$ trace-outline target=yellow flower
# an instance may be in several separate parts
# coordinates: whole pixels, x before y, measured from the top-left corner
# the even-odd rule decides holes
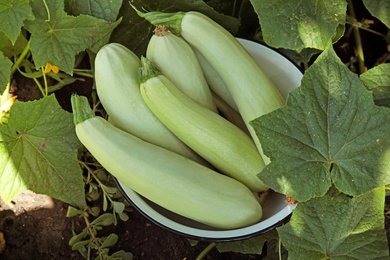
[[[59,72],[59,68],[56,66],[49,63],[47,63],[44,68],[44,73],[46,74],[52,71],[53,73],[57,74]]]

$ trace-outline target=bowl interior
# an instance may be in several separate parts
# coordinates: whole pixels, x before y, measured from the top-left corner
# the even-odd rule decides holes
[[[233,230],[223,230],[211,227],[206,225],[184,217],[167,210],[143,197],[118,180],[116,180],[118,185],[124,196],[139,212],[156,224],[175,233],[199,240],[220,241],[232,241],[250,237],[260,233],[265,232],[279,225],[289,216],[296,205],[285,204],[285,196],[272,191],[268,194],[263,205],[263,217],[260,222],[250,226]],[[302,78],[302,73],[296,66],[283,56],[270,48],[254,42],[242,39],[238,39],[273,82],[286,99],[289,92],[299,86]]]

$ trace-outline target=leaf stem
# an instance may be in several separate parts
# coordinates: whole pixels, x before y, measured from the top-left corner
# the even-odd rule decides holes
[[[105,188],[106,187],[96,175],[93,170],[89,167],[87,163],[82,161],[79,161],[80,165],[85,168],[86,168],[88,172],[94,179],[97,182],[101,189],[103,193],[103,197],[104,195],[109,200],[111,204],[113,204],[113,200],[110,195]]]
[[[359,31],[359,26],[355,25],[357,24],[356,23],[352,24],[353,28],[353,31],[356,44],[357,52],[358,66],[359,70],[359,74],[362,74],[365,70],[365,62],[363,48],[362,42]],[[356,16],[352,0],[348,0],[348,11],[352,18],[356,21]]]
[[[278,240],[278,250],[279,260],[282,260],[282,251],[281,253],[282,249],[282,245],[280,237]]]
[[[92,238],[94,239],[96,238],[92,229],[92,225],[88,218],[89,217],[85,214],[84,213],[83,217],[86,224],[86,226]]]
[[[386,36],[386,35],[376,31],[369,28],[368,28],[361,26],[362,23],[354,21],[349,21],[347,18],[346,23],[352,26],[355,26],[362,30],[366,31],[381,37],[385,38]]]
[[[11,69],[11,77],[19,67],[21,63],[25,58],[29,52],[30,51],[31,39],[32,38],[30,38],[25,47],[20,55],[16,60],[13,65]]]
[[[94,76],[91,70],[83,69],[74,69],[73,72],[75,74],[86,77],[90,78],[94,78]]]
[[[43,77],[45,89],[44,97],[46,97],[48,94],[48,84],[46,74],[43,67],[42,68],[41,70]]]
[[[33,78],[34,81],[38,87],[43,97],[45,96],[45,91],[44,91],[42,86],[38,80],[37,78]]]
[[[50,11],[48,6],[46,2],[46,0],[43,0],[44,5],[46,9],[48,15],[48,19],[44,21],[49,22],[51,20]]]
[[[215,244],[217,243],[213,242],[211,243],[197,256],[196,260],[200,260],[204,258],[211,250],[212,249],[217,245]]]

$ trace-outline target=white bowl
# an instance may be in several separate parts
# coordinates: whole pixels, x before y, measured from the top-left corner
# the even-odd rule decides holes
[[[266,232],[282,224],[290,215],[296,205],[286,204],[284,195],[271,191],[267,197],[263,205],[263,217],[261,221],[253,225],[247,227],[231,230],[223,230],[214,228],[179,215],[169,211],[141,196],[120,181],[116,180],[119,188],[126,199],[142,214],[154,223],[166,229],[189,238],[200,240],[217,241],[232,241],[244,239]],[[289,92],[300,85],[302,77],[302,72],[290,61],[275,51],[267,47],[252,41],[242,39],[238,39],[241,43],[248,51],[264,71],[270,78],[285,98]]]

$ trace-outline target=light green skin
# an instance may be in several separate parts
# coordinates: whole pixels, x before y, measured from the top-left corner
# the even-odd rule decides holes
[[[236,111],[238,111],[238,109],[231,94],[228,89],[225,83],[219,75],[215,70],[203,56],[198,50],[194,49],[194,52],[198,60],[203,72],[205,78],[208,83],[209,87],[228,104],[232,108]]]
[[[141,84],[141,93],[145,102],[154,114],[179,138],[191,148],[222,172],[238,180],[255,192],[268,190],[269,189],[257,176],[264,167],[264,163],[253,141],[247,134],[230,122],[221,116],[202,106],[195,102],[180,91],[168,78],[163,75],[159,75],[148,79]]]
[[[234,100],[234,101],[250,132],[266,164],[270,162],[268,157],[264,155],[258,138],[253,128],[249,123],[253,120],[272,111],[279,108],[284,105],[284,100],[280,93],[268,77],[261,69],[250,55],[234,36],[221,26],[208,17],[198,12],[187,12],[179,18],[181,22],[180,34],[191,46],[197,49],[221,77],[225,83]]]
[[[198,103],[216,112],[217,112],[216,104],[215,106],[212,95],[198,60],[192,49],[182,38],[168,32],[166,35],[162,36],[153,35],[149,41],[147,48],[146,56],[158,69],[161,73],[167,77],[184,93]]]
[[[99,117],[91,117],[76,125],[76,133],[80,141],[91,153],[105,169],[123,183],[144,197],[169,210],[186,217],[211,226],[223,229],[236,229],[257,223],[262,218],[262,208],[250,190],[238,181],[223,175],[184,157],[155,145],[146,142],[115,127],[105,120]]]
[[[121,129],[130,133],[146,141],[160,146],[203,164],[207,165],[207,162],[195,153],[164,126],[155,116],[145,104],[140,94],[137,73],[138,69],[141,65],[140,59],[131,51],[121,44],[115,43],[109,43],[98,51],[95,61],[95,80],[96,88],[99,99],[110,118],[110,122]]]

